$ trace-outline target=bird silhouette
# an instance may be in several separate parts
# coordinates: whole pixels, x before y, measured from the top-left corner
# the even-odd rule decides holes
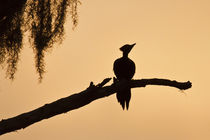
[[[135,43],[131,45],[127,44],[121,47],[120,49],[123,53],[123,55],[122,57],[115,60],[114,63],[113,69],[118,81],[126,80],[127,81],[131,80],[135,73],[135,64],[129,57],[128,59],[128,55],[131,50],[136,43]],[[117,94],[116,94],[118,102],[120,103],[124,111],[124,109],[126,103],[126,107],[128,111],[129,105],[129,104],[131,97],[131,91],[130,87],[123,87],[123,90],[121,90],[117,91]]]

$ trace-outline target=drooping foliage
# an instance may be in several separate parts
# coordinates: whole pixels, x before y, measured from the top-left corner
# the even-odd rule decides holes
[[[42,80],[45,69],[44,55],[46,51],[53,47],[53,43],[57,42],[61,43],[64,33],[64,23],[66,18],[66,14],[69,12],[72,18],[74,28],[78,23],[78,19],[77,10],[78,4],[80,4],[79,0],[2,0],[0,3],[0,65],[4,68],[6,65],[6,76],[10,78],[10,79],[14,79],[14,75],[17,69],[17,63],[19,59],[21,50],[23,46],[23,36],[26,31],[30,32],[29,38],[33,49],[35,54],[35,66],[37,71],[39,75],[39,80]]]

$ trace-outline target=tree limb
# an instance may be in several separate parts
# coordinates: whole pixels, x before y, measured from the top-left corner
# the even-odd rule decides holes
[[[107,78],[97,85],[95,85],[91,82],[89,87],[85,90],[79,93],[74,94],[64,98],[62,98],[49,104],[45,104],[45,105],[29,112],[18,115],[18,116],[3,120],[3,118],[0,122],[0,135],[10,132],[18,130],[22,128],[25,128],[31,125],[44,119],[47,119],[56,115],[70,111],[84,106],[97,99],[109,96],[115,93],[119,90],[126,86],[130,86],[131,88],[144,87],[148,85],[157,85],[168,86],[177,88],[181,90],[185,90],[191,88],[192,85],[190,81],[186,82],[181,82],[173,81],[166,79],[161,79],[153,78],[155,79],[150,79],[132,80],[128,82],[126,81],[120,81],[122,82],[117,81],[113,83],[114,84],[107,86],[103,86],[106,84],[111,80],[111,78]]]

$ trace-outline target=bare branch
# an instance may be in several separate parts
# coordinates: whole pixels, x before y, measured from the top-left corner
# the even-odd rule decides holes
[[[62,98],[56,101],[49,104],[45,104],[45,105],[29,112],[21,114],[15,117],[3,120],[3,118],[0,122],[0,135],[27,127],[31,125],[44,119],[47,119],[56,115],[64,113],[84,106],[97,99],[112,95],[125,86],[130,86],[131,88],[144,87],[148,85],[160,85],[174,87],[183,90],[189,89],[192,86],[190,81],[186,82],[181,82],[173,81],[165,79],[149,79],[133,80],[128,82],[124,81],[120,82],[117,81],[113,83],[114,84],[107,86],[103,86],[106,84],[111,80],[111,78],[107,78],[102,81],[102,82],[95,86],[92,81],[89,87],[85,90],[79,93],[74,94],[64,98]]]

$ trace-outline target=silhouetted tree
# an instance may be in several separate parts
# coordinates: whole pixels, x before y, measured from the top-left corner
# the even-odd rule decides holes
[[[39,75],[39,80],[41,81],[45,70],[44,55],[47,50],[52,47],[55,42],[61,43],[64,32],[64,24],[66,17],[67,12],[69,12],[72,18],[74,28],[78,23],[77,7],[80,2],[79,0],[1,0],[0,3],[0,64],[2,68],[7,67],[6,76],[10,78],[10,79],[14,79],[14,75],[17,69],[17,64],[19,59],[19,55],[23,46],[23,36],[26,31],[30,32],[29,38],[33,49],[35,53],[35,61],[36,69]]]
[[[31,41],[32,47],[35,53],[36,68],[39,75],[39,80],[42,80],[44,71],[44,53],[50,48],[52,48],[54,42],[61,42],[64,32],[64,24],[68,7],[72,18],[74,27],[78,24],[77,6],[80,0],[1,0],[0,3],[0,65],[4,67],[5,64],[8,68],[6,74],[10,79],[14,79],[14,75],[17,69],[17,63],[19,59],[19,55],[23,45],[23,36],[26,31],[30,32],[29,38]],[[33,110],[8,119],[2,119],[0,122],[0,135],[17,130],[21,129],[40,121],[54,116],[63,113],[82,107],[97,99],[109,96],[117,92],[125,90],[125,87],[133,88],[140,87],[144,87],[148,85],[161,85],[174,87],[183,90],[189,89],[192,86],[190,81],[186,82],[179,82],[166,79],[145,79],[125,81],[121,80],[115,82],[109,86],[105,86],[112,78],[107,78],[95,86],[92,81],[90,85],[86,90],[79,93],[74,94],[56,101]]]

